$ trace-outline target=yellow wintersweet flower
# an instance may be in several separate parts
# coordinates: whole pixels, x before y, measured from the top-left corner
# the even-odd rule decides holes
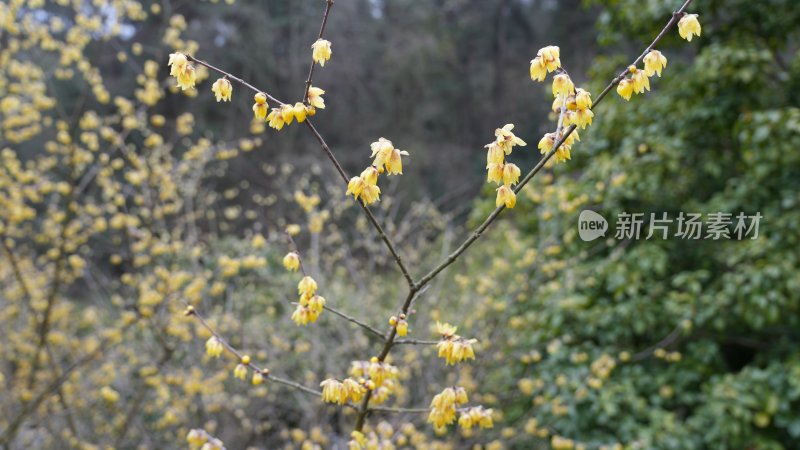
[[[649,79],[647,75],[644,71],[633,68],[631,71],[633,75],[631,79],[633,84],[633,89],[636,94],[643,93],[647,90],[649,91],[650,89]]]
[[[215,95],[217,102],[222,101],[230,101],[232,94],[232,86],[230,82],[227,78],[220,78],[213,83],[212,87],[212,91]]]
[[[286,125],[290,125],[295,117],[293,105],[283,104],[280,110],[283,120]]]
[[[493,141],[486,145],[488,149],[487,156],[487,168],[493,164],[504,164],[505,151],[504,150],[497,141]]]
[[[554,155],[554,159],[557,163],[561,163],[571,159],[571,150],[570,146],[562,144],[558,149]]]
[[[552,91],[555,98],[560,95],[567,97],[574,91],[574,85],[569,76],[564,73],[562,73],[555,76],[553,79]]]
[[[581,88],[577,88],[574,100],[575,102],[575,109],[579,110],[584,109],[589,109],[592,107],[592,103],[591,94],[587,91]]]
[[[196,82],[196,73],[194,67],[191,65],[187,65],[182,72],[179,73],[177,77],[177,82],[179,86],[182,90],[186,90],[194,87]]]
[[[505,207],[510,209],[515,207],[516,201],[516,195],[508,186],[504,185],[497,188],[496,206],[499,207],[502,205],[505,205]]]
[[[557,46],[547,46],[537,51],[537,56],[541,58],[542,62],[546,68],[548,72],[552,72],[561,67],[560,56],[560,48]]]
[[[331,48],[331,44],[329,41],[322,39],[318,39],[312,46],[312,59],[321,66],[324,67],[326,61],[330,59],[332,52]]]
[[[379,173],[377,168],[373,166],[368,166],[360,175],[366,186],[376,186]]]
[[[375,185],[365,185],[363,190],[360,195],[361,200],[363,201],[365,205],[369,205],[376,202],[380,200],[380,194],[381,192],[379,187]]]
[[[372,143],[371,148],[372,152],[371,157],[374,158],[373,166],[381,173],[384,169],[389,174],[402,174],[402,163],[401,156],[407,156],[410,154],[406,151],[402,151],[394,147],[391,141],[382,137],[377,141]]]
[[[502,179],[503,183],[507,185],[511,185],[517,183],[521,174],[519,167],[512,163],[509,163],[504,165],[502,172]]]
[[[540,149],[540,154],[544,154],[550,151],[553,147],[555,143],[555,133],[546,133],[541,139],[538,144],[538,148]]]
[[[254,95],[254,100],[255,102],[252,108],[256,119],[265,119],[267,114],[268,107],[266,94],[260,92]]]
[[[350,195],[353,194],[354,198],[358,198],[363,190],[365,186],[365,184],[363,180],[360,176],[356,176],[351,178],[348,184],[346,195]]]
[[[644,64],[644,71],[648,76],[652,76],[656,73],[660,78],[662,71],[662,69],[666,67],[667,63],[667,59],[660,51],[656,50],[652,50],[643,58]]]
[[[456,335],[457,327],[447,323],[437,322],[436,325],[436,330],[437,334],[441,334],[445,338],[449,338]]]
[[[293,113],[299,124],[305,121],[307,113],[306,105],[300,102],[296,102],[293,108]]]
[[[514,124],[507,124],[495,130],[496,141],[504,151],[506,155],[511,153],[512,148],[517,145],[522,146],[527,146],[526,142],[516,136],[512,131],[514,127]]]
[[[494,163],[489,165],[487,169],[487,183],[494,182],[498,184],[502,182],[503,178],[504,164],[501,163],[499,164]]]
[[[270,127],[277,130],[281,130],[285,124],[283,119],[282,110],[279,108],[272,108],[267,117],[268,122]]]
[[[323,100],[322,95],[326,92],[322,89],[314,86],[310,86],[308,92],[308,98],[309,104],[316,108],[321,109],[325,108],[324,98]]]
[[[593,116],[594,116],[593,112],[589,109],[578,109],[574,114],[574,118],[573,120],[576,125],[581,127],[581,129],[585,129],[587,126],[592,124]]]
[[[485,409],[480,406],[476,407],[470,408],[462,412],[459,418],[458,423],[461,428],[465,430],[470,430],[473,426],[477,426],[481,428],[493,428],[493,421],[492,417],[493,411],[492,409]]]
[[[218,357],[223,353],[224,347],[222,343],[216,336],[213,336],[207,340],[205,345],[207,354],[212,357]]]
[[[693,35],[701,36],[701,26],[698,20],[698,14],[685,14],[680,20],[678,24],[678,28],[680,36],[690,42],[691,42]]]
[[[196,447],[199,447],[206,443],[209,439],[209,435],[205,431],[201,429],[191,429],[187,435],[186,439],[189,444]]]
[[[180,73],[184,71],[184,70],[188,64],[188,60],[186,56],[181,53],[177,52],[169,55],[168,66],[170,66],[170,75],[177,78]]]
[[[306,297],[310,297],[314,295],[317,289],[317,283],[312,277],[308,276],[304,276],[298,284],[298,294]]]
[[[247,367],[243,364],[240,363],[235,367],[234,372],[234,377],[239,378],[237,379],[245,380],[247,377],[248,372]]]
[[[333,379],[327,379],[320,383],[322,389],[322,400],[329,403],[344,404],[347,402],[348,396],[343,384],[337,380]]]
[[[287,271],[297,271],[300,266],[300,259],[299,255],[295,252],[288,252],[284,257],[282,262]]]
[[[634,89],[633,83],[630,79],[624,78],[617,86],[617,93],[623,98],[627,101],[629,101],[633,93]]]
[[[257,386],[263,383],[264,377],[262,373],[263,372],[255,372],[253,375],[252,380],[252,384]]]
[[[540,82],[544,81],[548,72],[545,64],[541,57],[538,56],[530,61],[530,76],[532,80]]]
[[[406,336],[408,333],[408,325],[407,321],[404,320],[400,320],[397,324],[396,328],[398,336]]]

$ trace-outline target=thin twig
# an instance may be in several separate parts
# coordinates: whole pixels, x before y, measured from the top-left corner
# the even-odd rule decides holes
[[[373,327],[353,317],[339,311],[325,304],[324,309],[329,311],[334,314],[363,328],[373,334],[381,338],[381,341],[385,339],[384,333]]]
[[[257,93],[261,93],[265,94],[268,99],[272,102],[280,105],[284,105],[285,103],[272,96],[266,92],[257,88],[256,87],[240,78],[214,66],[191,55],[185,54],[186,58],[196,63],[206,67],[219,73],[230,79],[235,81],[252,90]]]
[[[312,83],[312,79],[316,63],[312,57],[312,62],[311,62],[308,75],[305,84],[305,89],[304,91],[303,102],[308,105],[308,93]],[[322,39],[323,37],[329,13],[334,3],[334,0],[326,0],[326,7],[318,36],[318,39]]]

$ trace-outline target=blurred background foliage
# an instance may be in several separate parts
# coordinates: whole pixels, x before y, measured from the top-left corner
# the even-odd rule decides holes
[[[296,280],[278,262],[291,249],[283,230],[294,225],[299,250],[329,304],[383,330],[402,296],[403,282],[378,238],[359,214],[314,141],[295,126],[277,133],[251,123],[250,94],[235,85],[232,104],[216,104],[209,91],[213,76],[182,96],[166,75],[169,52],[187,51],[284,99],[299,98],[324,5],[322,1],[153,2],[17,1],[0,2],[0,103],[2,160],[0,227],[2,234],[0,321],[6,335],[0,347],[0,445],[11,448],[181,448],[189,428],[204,428],[233,448],[344,448],[352,428],[353,411],[320,404],[318,399],[270,382],[255,388],[232,378],[233,360],[204,357],[203,342],[209,335],[182,314],[185,302],[195,305],[234,345],[277,374],[315,388],[325,377],[344,377],[352,360],[368,359],[380,344],[362,330],[327,313],[307,329],[290,321]],[[422,414],[374,414],[368,422],[400,448],[795,449],[800,441],[800,280],[798,242],[800,235],[800,59],[798,51],[800,4],[792,0],[696,0],[704,35],[687,45],[674,30],[658,46],[670,63],[649,94],[624,102],[616,96],[603,105],[567,164],[552,166],[523,190],[518,201],[464,258],[449,268],[415,304],[410,336],[430,340],[436,319],[459,325],[459,334],[479,339],[476,361],[448,369],[429,346],[401,346],[391,361],[401,369],[402,387],[389,405],[424,408],[446,385],[464,385],[473,401],[495,409],[495,429],[434,435]],[[364,167],[371,142],[383,135],[411,154],[403,175],[387,185],[376,214],[417,276],[440,260],[494,208],[494,192],[484,184],[485,149],[494,129],[508,122],[531,145],[553,128],[549,87],[531,83],[526,66],[539,47],[560,45],[562,61],[576,82],[596,94],[652,40],[679,4],[665,0],[434,0],[337,0],[325,35],[333,44],[333,57],[313,80],[328,93],[315,122],[349,173]],[[764,216],[757,240],[581,240],[577,236],[577,216],[583,208],[613,219],[618,213],[759,212]],[[539,158],[533,144],[513,155],[524,171]],[[50,29],[58,44],[50,46],[41,29]]]

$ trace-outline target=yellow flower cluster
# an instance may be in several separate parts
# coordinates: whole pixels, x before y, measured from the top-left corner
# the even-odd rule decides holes
[[[402,156],[408,156],[408,152],[400,150],[394,147],[391,141],[382,137],[377,141],[371,144],[373,164],[366,168],[359,176],[353,177],[349,180],[346,195],[352,195],[356,199],[360,199],[366,206],[379,200],[381,191],[377,184],[379,174],[385,171],[389,175],[402,174]]]
[[[539,50],[536,57],[531,61],[530,70],[530,75],[532,80],[540,82],[544,81],[547,74],[556,70],[561,67],[560,56],[560,49],[556,46],[548,46]]]
[[[241,359],[239,364],[235,367],[234,372],[234,377],[243,380],[247,379],[248,371],[248,366],[250,363],[250,355],[244,355]]]
[[[177,81],[178,86],[183,90],[191,89],[195,86],[196,78],[196,72],[194,66],[189,63],[187,57],[183,53],[177,52],[169,55],[168,66],[171,67],[170,75],[174,77]]]
[[[289,125],[296,119],[299,124],[305,121],[307,117],[315,115],[316,109],[312,106],[306,105],[300,102],[296,102],[294,105],[290,104],[284,104],[279,107],[272,108],[266,118],[270,127],[277,130],[281,130],[284,126]]]
[[[640,70],[634,65],[629,66],[628,71],[631,74],[629,78],[623,78],[617,86],[617,93],[627,101],[634,93],[640,94],[650,90],[650,86],[649,77],[656,75],[661,76],[662,70],[667,66],[667,59],[659,50],[652,50],[643,58],[644,66],[644,70]]]
[[[430,405],[430,411],[427,422],[432,424],[436,429],[440,429],[452,423],[456,420],[457,406],[468,402],[467,393],[463,387],[448,387],[434,397]]]
[[[324,67],[326,61],[328,61],[331,57],[332,52],[331,47],[331,42],[323,39],[319,39],[311,45],[312,51],[312,60],[321,66]]]
[[[371,403],[376,404],[380,404],[386,401],[390,395],[396,392],[399,387],[397,380],[399,376],[399,370],[394,366],[388,363],[379,361],[375,356],[369,361],[352,361],[349,373],[351,376],[360,380],[368,378],[363,384],[367,389],[372,390]]]
[[[224,443],[220,440],[211,436],[204,429],[191,429],[188,433],[186,439],[191,449],[210,450],[225,450]]]
[[[511,154],[513,147],[517,145],[522,146],[528,145],[523,140],[514,135],[513,131],[514,124],[507,124],[495,130],[495,140],[485,146],[487,149],[487,183],[495,182],[502,185],[497,189],[496,206],[504,205],[507,208],[513,208],[516,203],[516,197],[512,185],[518,183],[521,172],[517,165],[505,161],[505,157]]]
[[[346,378],[343,382],[333,379],[326,379],[319,384],[322,388],[322,399],[324,402],[340,404],[341,405],[345,404],[349,401],[356,403],[360,401],[367,392],[366,382],[363,379],[356,381],[351,378]]]
[[[484,429],[493,427],[492,409],[485,409],[481,406],[469,408],[461,412],[458,421],[458,425],[465,430],[469,430],[474,426]]]
[[[473,345],[478,341],[475,339],[466,339],[456,334],[457,327],[451,325],[446,323],[437,322],[436,327],[438,334],[442,335],[442,339],[437,345],[439,357],[445,359],[447,365],[453,365],[468,359],[475,359],[475,355]]]
[[[314,324],[323,310],[326,302],[325,298],[316,294],[317,284],[315,280],[310,276],[306,276],[298,283],[298,293],[300,296],[297,307],[291,317],[294,322],[299,325],[306,325],[310,322]]]

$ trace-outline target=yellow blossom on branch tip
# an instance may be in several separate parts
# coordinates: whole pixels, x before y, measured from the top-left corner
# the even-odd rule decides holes
[[[286,105],[282,105],[280,110],[282,115],[283,121],[286,125],[290,125],[295,118],[294,109],[292,105],[284,104]]]
[[[629,101],[633,93],[634,89],[633,82],[625,77],[617,86],[617,93],[623,98],[627,101]]]
[[[312,46],[312,59],[322,67],[324,67],[326,61],[330,59],[332,52],[331,48],[331,44],[329,41],[322,39],[318,39]]]
[[[643,61],[644,62],[645,72],[648,76],[652,76],[656,74],[660,77],[663,69],[667,66],[667,59],[660,51],[656,50],[651,50],[645,57]]]
[[[537,53],[537,57],[540,57],[548,72],[552,72],[561,67],[560,56],[560,48],[557,46],[547,46],[540,49]]]
[[[364,202],[365,205],[369,205],[376,202],[380,200],[380,194],[381,192],[379,187],[375,185],[366,185],[360,195],[360,199]]]
[[[510,154],[513,147],[516,146],[527,146],[526,142],[515,135],[512,131],[514,127],[514,124],[507,124],[500,128],[496,129],[495,132],[496,141],[504,151],[506,155]]]
[[[297,271],[300,266],[300,259],[299,255],[295,252],[288,252],[284,257],[282,261],[283,265],[287,271]]]
[[[702,31],[701,26],[698,20],[698,14],[685,14],[680,20],[678,24],[678,28],[680,36],[690,42],[694,35],[700,36]]]
[[[232,96],[232,86],[230,82],[227,78],[220,78],[213,83],[212,87],[212,91],[215,95],[217,102],[222,101],[230,101]]]
[[[505,185],[504,185],[497,188],[496,206],[499,207],[502,205],[510,209],[515,207],[516,201],[516,196],[512,189]]]
[[[548,72],[544,63],[542,60],[542,58],[538,56],[530,61],[530,76],[532,80],[540,82],[544,81]]]

